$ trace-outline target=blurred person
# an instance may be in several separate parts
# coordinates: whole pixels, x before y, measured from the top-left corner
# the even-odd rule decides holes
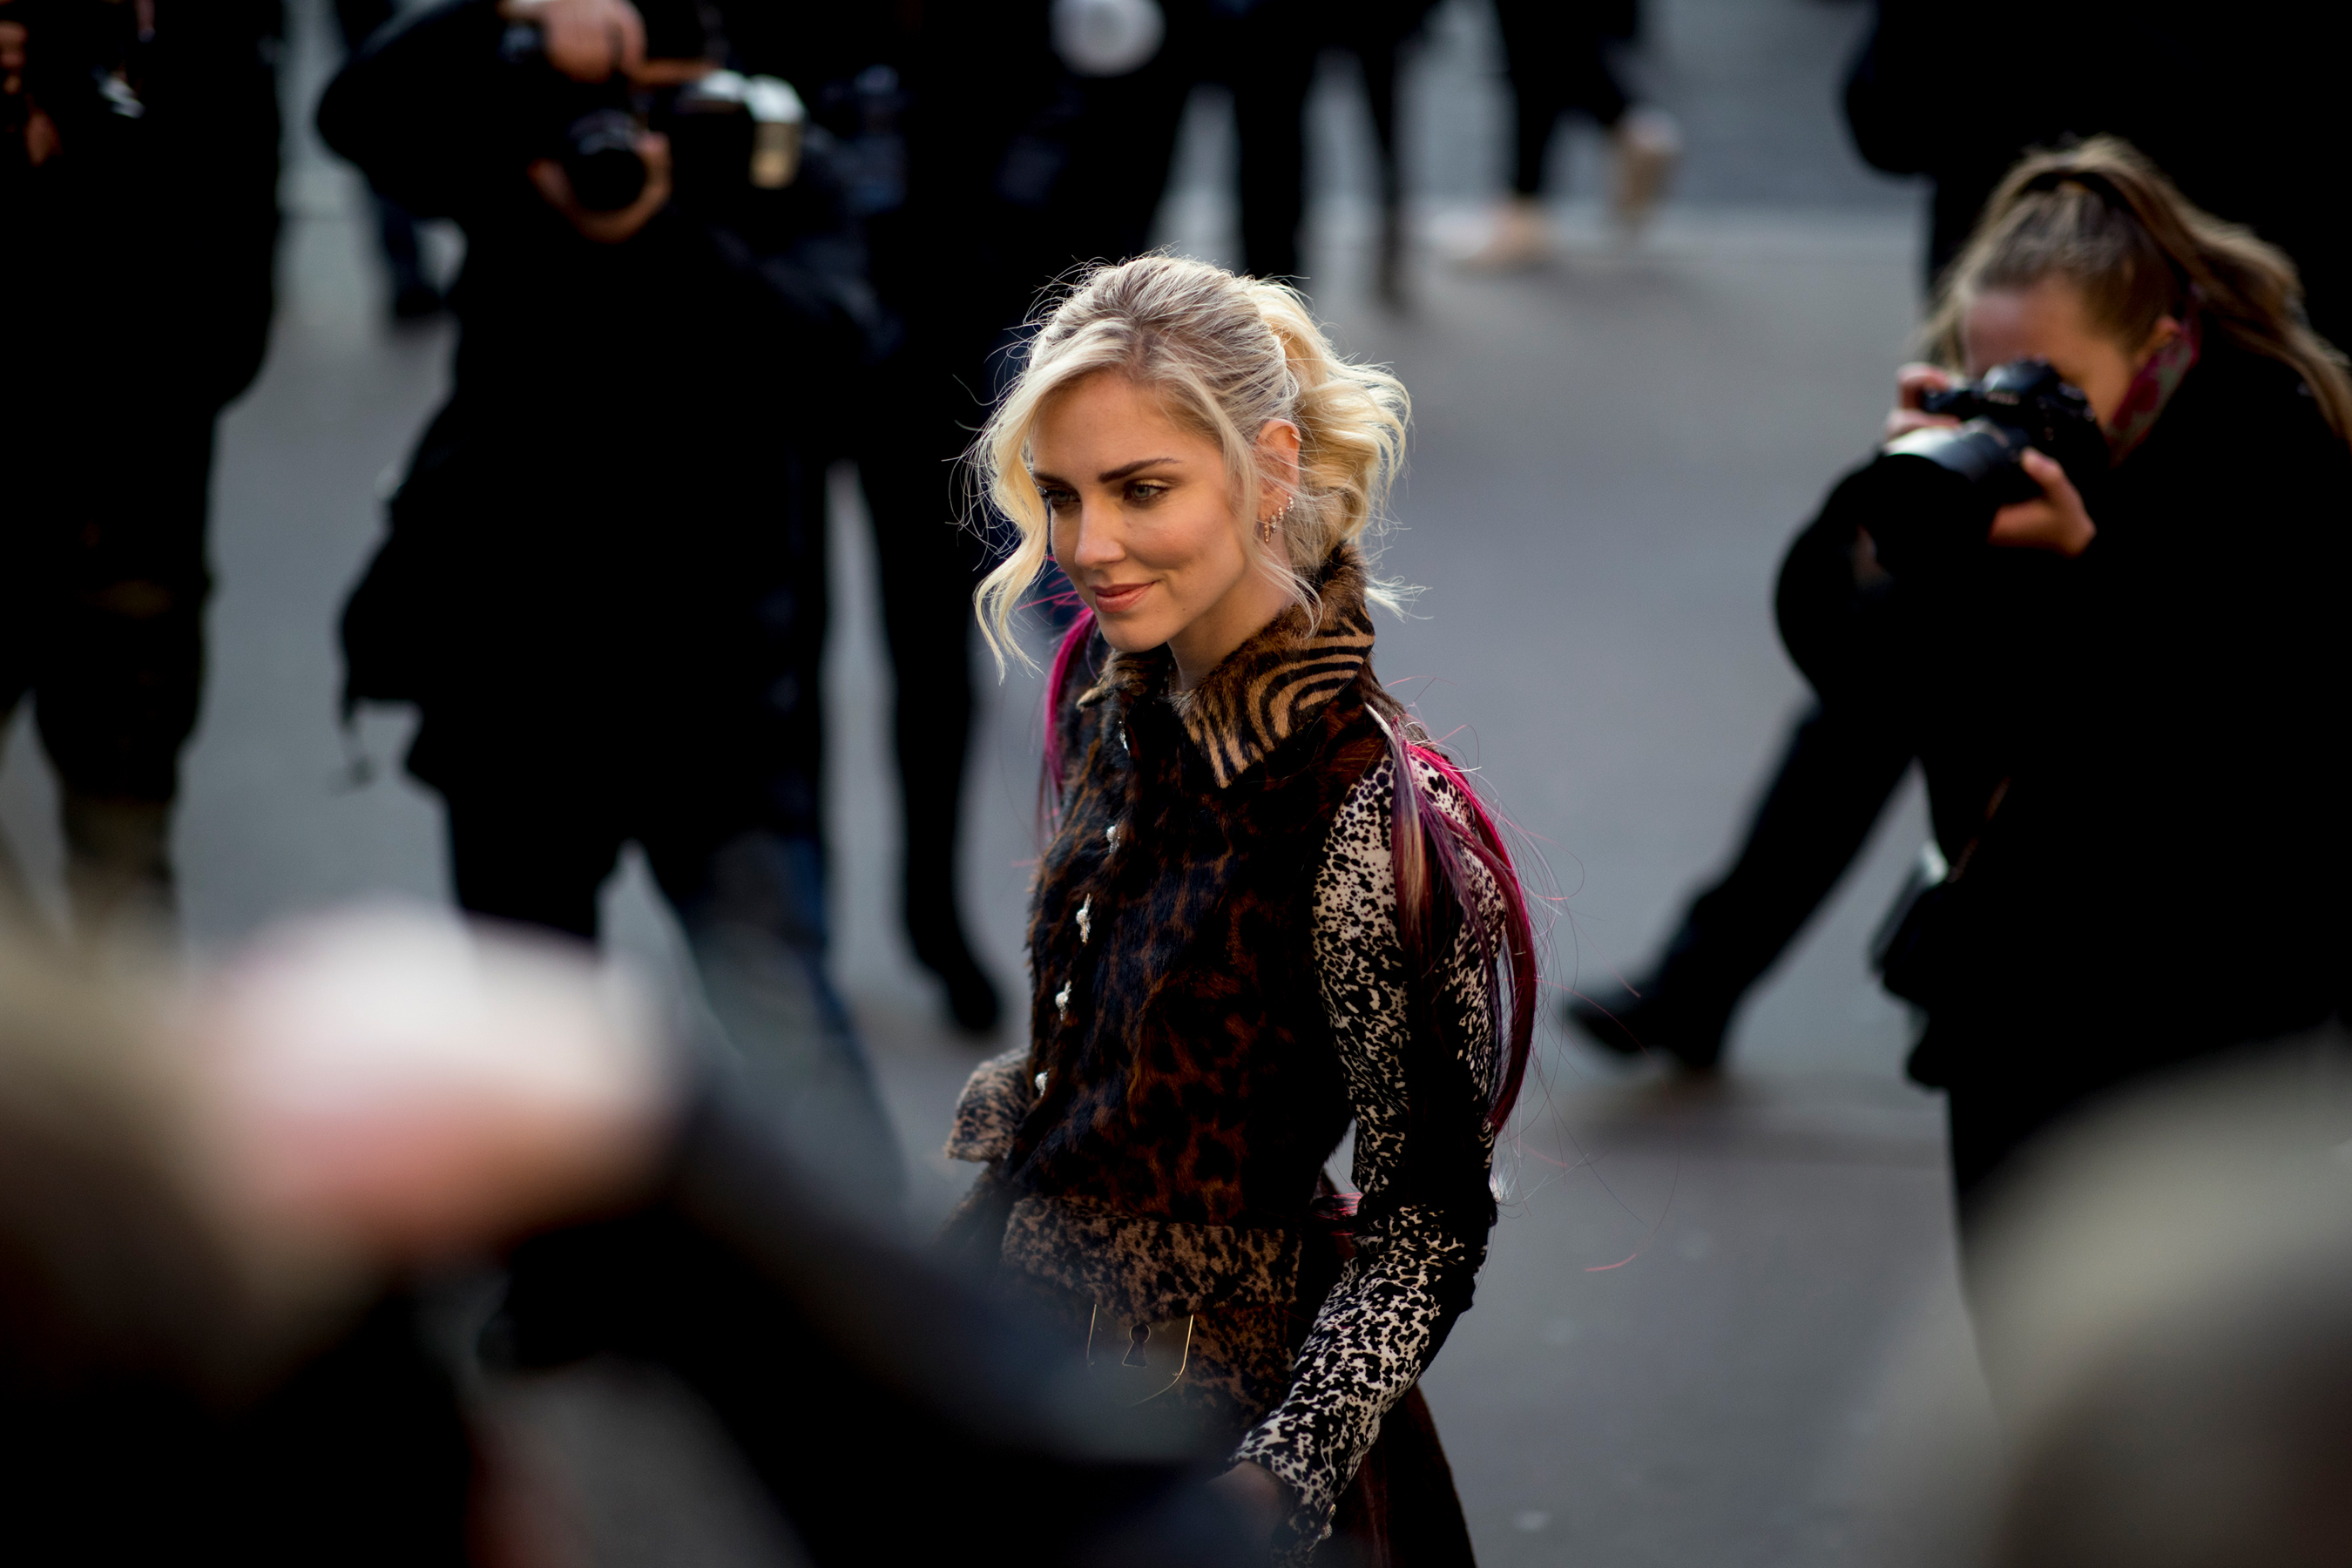
[[[1610,139],[1613,166],[1611,213],[1628,236],[1638,233],[1671,181],[1681,154],[1680,129],[1665,110],[1631,100],[1606,54],[1610,41],[1637,35],[1640,0],[1495,0],[1513,108],[1512,195],[1496,217],[1495,232],[1465,263],[1479,269],[1508,271],[1541,264],[1554,247],[1543,199],[1551,148],[1560,119],[1572,110],[1587,114]]]
[[[2303,323],[2294,267],[2279,250],[2191,205],[2146,158],[2112,138],[2022,161],[1947,275],[1928,334],[1938,363],[1905,368],[1885,450],[1841,483],[1789,552],[1778,604],[1784,641],[1828,704],[1857,704],[1905,728],[1926,768],[1936,840],[1948,868],[1887,934],[1881,960],[1887,987],[1926,1011],[1910,1075],[1946,1092],[1964,1239],[1992,1179],[2047,1129],[2141,1074],[2322,1024],[2343,1002],[2345,854],[2336,749],[2347,684],[2334,609],[2352,502],[2352,385],[2340,357]],[[2231,519],[2261,519],[2258,538],[2234,532]]]
[[[1358,56],[1364,80],[1367,107],[1373,126],[1381,221],[1375,258],[1375,288],[1381,299],[1393,310],[1405,304],[1404,262],[1406,247],[1402,163],[1399,142],[1397,89],[1401,58],[1408,44],[1418,37],[1436,0],[1378,0],[1374,3],[1341,6],[1337,13],[1337,37]]]
[[[1848,77],[1843,107],[1858,151],[1876,168],[1928,174],[1934,184],[1926,265],[1931,289],[1969,237],[1991,192],[2025,151],[2098,132],[2116,132],[2151,153],[2189,198],[2221,217],[2248,224],[2295,262],[2311,324],[2332,342],[2352,328],[2352,238],[2335,204],[2313,200],[2300,162],[2277,158],[2276,146],[2328,147],[2343,135],[2323,107],[2333,100],[2326,76],[2346,54],[2342,18],[2305,7],[2261,26],[2219,29],[2169,4],[2117,9],[2044,5],[2008,21],[1993,11],[1962,26],[1946,8],[1886,0]],[[1659,954],[1628,983],[1601,983],[1567,1006],[1568,1020],[1602,1047],[1624,1055],[1654,1050],[1687,1070],[1713,1070],[1738,1005],[1799,932],[1860,851],[1911,761],[1910,739],[1878,712],[1819,701],[1792,727],[1728,869],[1692,900]],[[2031,26],[2034,47],[2014,47],[2017,26]],[[2196,93],[2175,89],[2188,79],[2206,84]]]
[[[1305,110],[1322,40],[1312,0],[1191,0],[1195,56],[1202,77],[1226,86],[1232,93],[1236,135],[1236,162],[1243,268],[1259,279],[1304,279],[1298,240],[1305,212]]]
[[[745,56],[813,88],[813,111],[844,152],[845,198],[864,226],[872,287],[904,334],[856,389],[857,416],[843,422],[873,530],[884,632],[894,679],[892,736],[900,784],[899,908],[913,955],[940,981],[950,1017],[966,1034],[983,1038],[999,1028],[1003,999],[974,952],[961,912],[961,806],[976,711],[967,606],[991,561],[983,540],[958,524],[963,508],[956,462],[1013,363],[1016,331],[1042,284],[1087,258],[1133,255],[1147,247],[1184,92],[1157,0],[1004,0],[1000,4],[807,15],[757,8],[730,17],[730,38]]]
[[[2330,105],[2352,36],[2352,20],[2335,8],[2263,3],[2219,26],[2210,8],[2170,0],[2118,8],[2074,1],[1973,9],[1965,21],[1928,0],[1879,0],[1874,25],[1849,73],[1843,99],[1847,122],[1862,157],[1882,171],[1927,175],[1933,184],[1927,267],[1931,286],[1959,251],[2008,170],[2028,151],[2105,132],[2124,138],[2155,159],[2190,200],[2224,219],[2249,225],[2297,262],[2312,326],[2331,342],[2352,338],[2352,227],[2335,203],[2312,200],[2308,170],[2341,155],[2347,135]],[[2014,47],[2021,27],[2031,31],[2033,47]],[[2304,149],[2300,158],[2277,157],[2282,145]]]
[[[961,1556],[1010,1489],[1051,1487],[1062,1506],[1013,1526],[1024,1562],[1219,1565],[1252,1560],[1224,1511],[1161,1448],[1077,1412],[1053,1353],[1025,1340],[991,1304],[845,1220],[725,1088],[667,1043],[647,995],[562,942],[470,932],[453,921],[378,910],[334,915],[274,932],[213,976],[104,983],[14,948],[0,949],[0,1375],[11,1552],[28,1561],[146,1562],[167,1556],[269,1563],[572,1563],[611,1545],[578,1535],[558,1492],[533,1489],[486,1422],[486,1386],[467,1348],[431,1323],[435,1279],[502,1258],[512,1277],[488,1339],[504,1368],[544,1368],[598,1352],[667,1370],[704,1400],[814,1564]],[[886,1451],[919,1479],[928,1507],[908,1510],[870,1484],[875,1453]]]
[[[2352,1560],[2352,1074],[2340,1031],[2331,1032],[2148,1085],[2052,1142],[2007,1181],[1990,1215],[1983,1266],[1969,1281],[1980,1360],[1972,1366],[1918,1350],[1898,1361],[1881,1494],[1897,1500],[1889,1522],[1916,1539],[1900,1559],[1929,1568],[2313,1568]],[[1997,1421],[1980,1419],[1986,1388]]]
[[[1059,277],[1075,261],[1125,259],[1144,251],[1165,193],[1189,96],[1203,81],[1224,86],[1232,96],[1237,145],[1236,175],[1244,269],[1255,277],[1301,279],[1299,232],[1305,211],[1305,108],[1327,27],[1317,0],[1133,0],[1159,14],[1161,26],[1134,32],[1139,46],[1124,55],[1095,54],[1080,47],[1081,28],[1068,23],[1055,27],[1058,57],[1072,79],[1056,114],[1075,132],[1065,142],[1041,123],[1033,130],[1025,160],[1006,169],[1017,185],[1059,187],[1072,220],[1063,234],[1067,257],[1042,276]],[[1105,6],[1108,0],[1056,0],[1048,16],[1057,18]]]
[[[593,939],[600,895],[624,846],[635,841],[684,928],[714,1015],[817,1169],[886,1206],[902,1191],[903,1165],[863,1051],[828,973],[820,699],[825,608],[824,465],[844,438],[832,416],[890,341],[835,181],[817,142],[795,149],[788,86],[715,72],[702,11],[688,5],[638,10],[619,0],[446,0],[377,31],[331,85],[317,111],[321,136],[412,214],[454,218],[467,235],[453,395],[428,426],[391,507],[391,533],[345,609],[346,701],[413,701],[423,712],[406,765],[444,797],[453,889],[467,910]],[[774,163],[757,162],[769,132],[739,111],[780,98]]]
[[[206,537],[217,415],[255,380],[264,356],[272,310],[279,125],[274,62],[281,26],[272,1],[0,0],[0,295],[10,301],[9,374],[0,393],[0,462],[10,480],[0,535],[0,725],[30,696],[39,740],[58,776],[71,925],[86,940],[133,924],[169,927],[176,916],[171,829],[182,751],[197,721],[204,677],[204,613],[211,584]],[[32,907],[11,856],[0,846],[0,900],[28,917]]]
[[[1150,258],[1090,271],[1042,320],[1024,366],[973,450],[994,504],[1019,533],[980,599],[992,643],[1012,649],[1017,603],[1051,559],[1086,603],[1052,662],[1045,773],[1053,830],[1031,894],[1032,1041],[976,1071],[959,1105],[948,1152],[985,1165],[943,1239],[1091,1371],[1107,1402],[1139,1408],[1227,1466],[1218,1488],[1251,1512],[1281,1562],[1468,1563],[1468,1535],[1417,1381],[1468,1300],[1496,1214],[1490,1157],[1526,1068],[1536,975],[1524,896],[1507,854],[1467,783],[1371,675],[1370,606],[1396,602],[1361,550],[1402,455],[1408,398],[1393,376],[1338,357],[1294,289],[1185,259]],[[1358,1194],[1337,1195],[1321,1167],[1353,1121]]]
[[[371,190],[371,201],[376,221],[376,244],[391,285],[390,312],[396,321],[418,321],[438,314],[445,302],[440,289],[431,279],[425,266],[415,217],[396,202]],[[397,14],[396,0],[335,0],[335,18],[347,58]]]

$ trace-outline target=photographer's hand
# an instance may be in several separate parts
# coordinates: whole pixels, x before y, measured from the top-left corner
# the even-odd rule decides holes
[[[499,12],[507,20],[535,24],[542,33],[547,60],[563,74],[582,82],[601,82],[618,71],[635,76],[644,64],[646,43],[642,18],[628,0],[499,0]]]
[[[24,22],[0,20],[0,95],[24,98],[22,136],[26,163],[38,168],[63,149],[54,120],[31,100],[25,79],[30,45],[28,27]],[[0,0],[0,15],[4,15],[9,0]]]
[[[634,145],[646,170],[646,186],[637,199],[627,207],[609,212],[592,211],[580,205],[563,166],[555,160],[541,159],[529,165],[528,174],[546,202],[562,215],[583,237],[599,244],[620,244],[634,237],[668,201],[672,193],[670,146],[667,137],[657,132],[641,133]]]
[[[2097,533],[2080,494],[2058,462],[2037,450],[2028,449],[2020,459],[2026,473],[2043,487],[2042,499],[2013,504],[1997,510],[1987,541],[1996,547],[2046,550],[2072,558],[2083,554]]]
[[[1925,392],[1947,390],[1954,384],[1954,377],[1942,368],[1923,363],[1912,363],[1899,368],[1897,377],[1898,403],[1886,416],[1883,438],[1890,441],[1920,427],[1957,426],[1958,421],[1948,416],[1926,413],[1920,405]]]

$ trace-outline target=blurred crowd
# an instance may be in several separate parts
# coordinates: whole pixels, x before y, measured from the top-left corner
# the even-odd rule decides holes
[[[1235,112],[1242,271],[1305,283],[1306,109],[1319,60],[1356,59],[1379,153],[1378,291],[1402,305],[1411,238],[1398,76],[1433,0],[1067,0],[791,8],[740,0],[337,0],[346,62],[308,114],[367,183],[394,318],[457,317],[451,393],[415,440],[378,547],[342,609],[343,700],[419,711],[406,768],[441,799],[455,903],[488,926],[382,910],[281,933],[205,976],[175,969],[171,811],[203,691],[208,496],[218,415],[259,374],[270,328],[281,115],[277,0],[0,0],[0,297],[16,302],[0,402],[0,718],[27,700],[60,795],[70,932],[52,932],[0,840],[0,1378],[14,1541],[86,1562],[221,1549],[246,1561],[548,1562],[538,1506],[474,1418],[478,1378],[614,1353],[665,1366],[704,1398],[813,1562],[949,1561],[993,1519],[1044,1564],[1263,1561],[1208,1456],[1090,1405],[1057,1348],[897,1234],[906,1158],[830,966],[824,782],[827,473],[851,465],[871,521],[893,687],[902,926],[955,1026],[988,1040],[1008,1011],[963,924],[959,832],[975,710],[972,595],[1005,545],[977,520],[966,450],[1021,369],[1040,291],[1081,264],[1147,253],[1193,89],[1222,85]],[[1965,1276],[2011,1447],[1967,1560],[2010,1564],[2322,1564],[2352,1552],[2341,1064],[2347,849],[2335,760],[2351,672],[2333,621],[2352,509],[2352,237],[2325,181],[2347,137],[2328,90],[2352,38],[2317,15],[2229,25],[2189,5],[2009,7],[1967,29],[1921,0],[1881,0],[1843,106],[1864,158],[1931,184],[1927,361],[1901,371],[1882,451],[1836,486],[1791,545],[1777,591],[1781,635],[1816,699],[1784,742],[1738,855],[1633,984],[1570,1000],[1566,1016],[1600,1049],[1714,1073],[1738,1006],[1832,889],[1914,763],[1927,773],[1936,841],[1874,957],[1923,1024],[1910,1074],[1948,1097]],[[1513,110],[1506,197],[1466,267],[1540,265],[1558,124],[1580,114],[1607,138],[1614,214],[1634,234],[1671,186],[1683,132],[1619,69],[1633,0],[1495,0]],[[599,891],[635,844],[688,939],[706,1013],[595,964]],[[463,272],[436,277],[417,225],[462,230]],[[2205,1512],[2158,1529],[2132,1500],[2195,1495]],[[495,1278],[451,1342],[451,1281]],[[1038,618],[1069,625],[1067,583],[1045,581]],[[2178,1266],[2149,1192],[2178,1193]],[[2121,1259],[2085,1272],[2084,1236]]]

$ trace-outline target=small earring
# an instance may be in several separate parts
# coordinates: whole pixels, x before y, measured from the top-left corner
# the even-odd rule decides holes
[[[1262,542],[1270,543],[1276,537],[1281,524],[1288,516],[1296,503],[1296,495],[1286,500],[1281,509],[1261,519],[1259,524],[1259,535]]]

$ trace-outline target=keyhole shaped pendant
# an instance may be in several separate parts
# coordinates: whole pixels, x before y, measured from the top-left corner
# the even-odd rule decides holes
[[[1082,945],[1090,942],[1091,929],[1091,899],[1089,895],[1082,903],[1075,917],[1080,934]]]
[[[1068,1006],[1072,994],[1072,984],[1066,980],[1065,985],[1052,997],[1060,1019],[1066,1022],[1068,1016]]]

